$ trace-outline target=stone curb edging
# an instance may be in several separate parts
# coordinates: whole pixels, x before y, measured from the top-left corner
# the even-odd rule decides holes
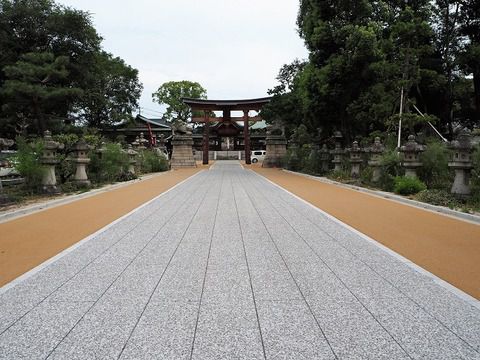
[[[374,190],[358,186],[341,183],[324,177],[320,177],[288,170],[282,168],[282,171],[308,178],[331,185],[335,185],[349,189],[369,194],[370,195],[397,202],[424,210],[450,217],[478,225],[480,225],[480,216],[465,213],[447,208],[426,203],[410,199],[391,193],[378,190]]]
[[[206,170],[201,170],[178,183],[152,199],[146,202],[98,230],[92,234],[72,245],[51,258],[40,264],[6,284],[0,287],[0,295],[39,272],[48,266],[76,249],[85,243],[91,240],[100,234],[104,232],[126,218],[155,201],[169,192],[180,186],[187,181]],[[160,174],[168,173],[166,171]],[[155,177],[155,175],[148,177]],[[139,181],[137,179],[133,181]]]
[[[58,199],[50,200],[11,211],[7,211],[3,214],[0,214],[0,224],[9,221],[54,207],[67,204],[79,200],[100,194],[101,193],[117,189],[147,180],[155,177],[164,175],[173,171],[173,170],[146,175],[136,179],[124,182],[107,185],[103,187],[79,194],[69,195]]]
[[[309,206],[336,223],[358,235],[365,240],[379,248],[419,273],[431,279],[437,284],[449,291],[461,299],[477,309],[480,310],[480,301],[458,288],[425,269],[409,260],[409,259],[399,254],[365,234],[345,223],[321,209],[280,186],[264,176],[254,171],[253,172],[278,188],[282,190]],[[297,173],[286,170],[285,171],[297,174]],[[308,176],[310,175],[302,174]]]

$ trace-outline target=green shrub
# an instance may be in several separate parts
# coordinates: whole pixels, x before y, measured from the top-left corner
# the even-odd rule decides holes
[[[450,157],[450,153],[445,144],[437,141],[428,142],[425,152],[421,154],[420,158],[423,165],[417,171],[419,177],[427,186],[429,188],[447,190],[451,185],[453,181],[452,172],[448,169],[448,164]]]
[[[457,208],[461,206],[458,200],[449,192],[444,190],[432,189],[428,189],[419,192],[415,197],[416,200],[434,205],[447,207],[452,208]]]
[[[342,170],[338,171],[334,171],[330,172],[327,176],[328,178],[337,181],[342,182],[350,179],[350,172],[347,170]]]
[[[107,143],[105,146],[105,150],[102,154],[98,154],[95,150],[90,152],[90,157],[91,161],[88,167],[88,172],[91,180],[97,183],[99,183],[119,181],[119,177],[128,170],[129,160],[128,155],[124,152],[119,144]]]
[[[323,173],[322,172],[322,166],[320,154],[318,150],[319,149],[314,150],[312,149],[309,154],[305,161],[304,168],[305,172],[315,175]]]
[[[393,191],[395,184],[395,177],[403,175],[403,169],[401,166],[401,162],[400,157],[397,151],[393,149],[394,150],[388,150],[384,153],[380,159],[381,169],[381,175],[378,183],[381,188],[386,191]]]
[[[140,156],[140,169],[142,173],[146,173],[159,172],[167,171],[169,168],[168,160],[164,156],[160,156],[154,152],[150,150],[144,150]]]
[[[14,158],[12,159],[15,164],[16,169],[25,180],[24,186],[26,191],[30,193],[36,193],[40,191],[43,176],[46,170],[42,165],[40,160],[41,160],[43,149],[43,142],[39,140],[29,144],[23,137],[17,137],[16,140],[18,150]]]
[[[405,195],[410,195],[415,194],[426,189],[426,185],[420,180],[416,178],[408,176],[397,176],[394,181],[395,185],[394,186],[394,192],[398,194]]]

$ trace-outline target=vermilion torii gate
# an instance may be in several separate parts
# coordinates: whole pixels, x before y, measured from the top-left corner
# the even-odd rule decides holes
[[[192,117],[192,122],[205,123],[203,137],[203,164],[208,164],[209,158],[209,131],[211,122],[221,122],[226,123],[239,122],[243,121],[244,125],[243,133],[244,137],[244,142],[245,160],[246,164],[251,164],[250,150],[250,143],[249,122],[254,122],[263,120],[259,116],[253,117],[249,117],[249,111],[253,110],[259,112],[265,104],[270,103],[271,97],[242,100],[206,100],[200,99],[184,98],[183,102],[191,108],[192,112],[197,111],[204,111],[204,117]],[[210,117],[210,113],[214,111],[223,111],[223,117]],[[243,111],[243,117],[231,117],[231,111]]]

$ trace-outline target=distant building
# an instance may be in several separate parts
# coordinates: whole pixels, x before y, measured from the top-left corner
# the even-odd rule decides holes
[[[149,140],[151,144],[155,142],[155,138],[163,134],[165,139],[167,139],[171,136],[172,132],[171,126],[165,120],[158,118],[148,118],[139,114],[133,121],[111,129],[103,130],[104,135],[113,140],[116,140],[120,135],[128,143],[132,143],[140,133],[144,134],[145,139]]]

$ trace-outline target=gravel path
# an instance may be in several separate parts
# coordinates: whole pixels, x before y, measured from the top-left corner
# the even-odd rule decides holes
[[[0,359],[10,359],[298,359],[480,359],[480,310],[376,246],[235,162],[217,162],[214,166],[168,192],[10,289],[0,292]]]

